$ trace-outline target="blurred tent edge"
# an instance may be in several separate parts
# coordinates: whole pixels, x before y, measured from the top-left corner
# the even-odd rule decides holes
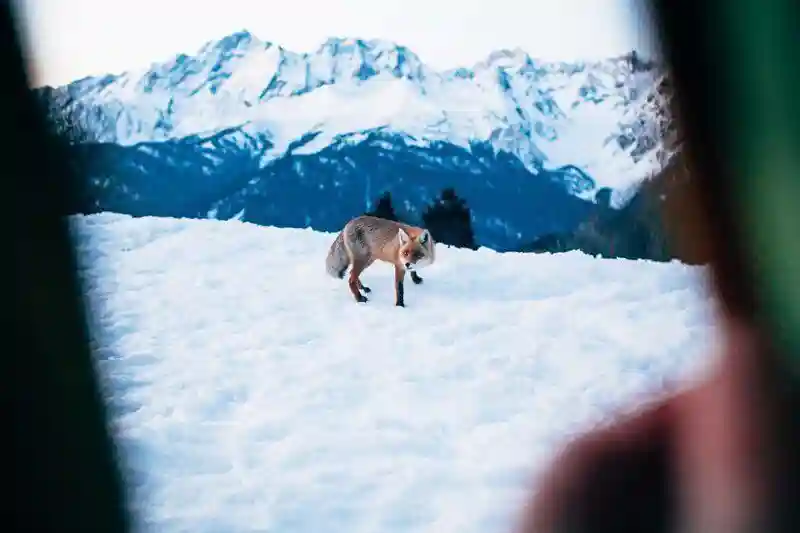
[[[15,1],[2,3],[0,37],[3,41],[4,77],[0,99],[5,130],[11,132],[0,145],[7,194],[0,227],[5,231],[4,254],[9,271],[4,278],[4,293],[14,297],[3,306],[5,381],[3,389],[11,426],[14,454],[10,458],[13,484],[10,488],[2,531],[125,532],[130,530],[119,458],[112,439],[89,347],[85,305],[76,268],[76,259],[64,208],[79,189],[65,162],[66,149],[47,133],[44,121],[30,93],[23,50],[14,12]]]
[[[12,501],[3,530],[107,532],[130,531],[130,521],[117,453],[109,429],[89,348],[85,312],[64,206],[81,191],[65,163],[65,150],[46,135],[44,123],[29,92],[18,32],[13,21],[13,3],[3,2],[1,35],[6,64],[1,100],[6,130],[12,132],[1,146],[7,185],[6,207],[0,211],[11,272],[4,278],[7,294],[13,294],[14,307],[4,306],[6,381],[3,391],[11,418],[14,443]],[[758,293],[754,277],[769,278],[769,271],[754,272],[746,257],[775,243],[760,240],[741,223],[756,225],[763,222],[753,212],[740,216],[748,204],[739,197],[754,190],[738,172],[743,168],[755,174],[759,167],[735,161],[736,157],[753,157],[751,150],[731,150],[747,125],[735,124],[733,98],[758,95],[737,84],[728,58],[737,53],[752,56],[756,43],[745,39],[765,34],[763,25],[748,32],[730,34],[734,16],[754,16],[760,10],[781,8],[780,1],[690,2],[683,0],[649,0],[667,60],[673,72],[681,124],[687,139],[685,164],[691,168],[692,184],[666,206],[665,217],[684,253],[712,266],[714,288],[730,313],[744,318],[768,317],[767,330],[781,329],[773,313],[758,313],[759,306],[775,300]],[[776,514],[791,515],[797,468],[796,451],[789,446],[783,458],[792,466],[783,472]],[[783,442],[797,443],[796,410],[783,409]],[[789,15],[790,6],[785,1],[786,21],[798,19]],[[745,250],[739,236],[751,237]],[[784,405],[798,405],[794,394]],[[760,268],[776,268],[777,260]],[[771,377],[785,376],[790,373],[777,371]],[[774,112],[761,119],[778,118]],[[765,224],[777,219],[767,216]]]
[[[689,185],[668,201],[662,216],[675,235],[674,245],[684,254],[710,265],[713,287],[729,315],[759,324],[780,347],[783,370],[798,377],[797,355],[800,350],[800,255],[795,252],[796,236],[800,226],[800,210],[795,209],[800,192],[797,170],[800,166],[800,100],[794,96],[800,77],[800,67],[794,57],[800,44],[796,30],[800,4],[789,0],[745,0],[735,3],[718,0],[698,4],[684,0],[643,0],[651,9],[651,16],[676,87],[673,111],[686,141],[681,157]]]
[[[800,102],[794,94],[800,79],[800,66],[794,58],[798,48],[796,24],[800,17],[800,4],[790,0],[744,0],[735,3],[719,0],[697,3],[684,0],[643,0],[651,8],[651,17],[675,85],[675,112],[686,140],[683,154],[690,185],[665,206],[664,221],[674,232],[676,247],[710,265],[711,286],[725,316],[755,328],[763,341],[751,385],[760,389],[755,395],[763,396],[766,434],[762,436],[771,462],[769,531],[797,531],[800,517],[796,494],[800,480],[800,461],[796,450],[800,437],[797,360],[800,353],[800,309],[797,231],[800,227],[800,211],[795,207],[800,196],[796,172],[800,165]]]
[[[731,313],[752,318],[755,313],[755,295],[750,272],[742,248],[740,220],[736,212],[730,184],[733,177],[729,155],[729,125],[724,122],[731,121],[731,91],[725,88],[729,82],[723,67],[727,42],[721,38],[714,20],[723,6],[713,1],[701,5],[683,0],[645,0],[651,9],[651,20],[674,83],[673,114],[685,139],[679,162],[688,176],[687,187],[671,197],[664,207],[663,216],[673,236],[673,245],[698,262],[709,264],[714,288]]]
[[[664,206],[663,218],[675,237],[674,245],[700,262],[709,264],[714,294],[727,315],[757,325],[771,341],[773,352],[764,358],[765,367],[770,366],[768,379],[789,389],[796,389],[797,358],[800,347],[800,320],[787,321],[800,316],[800,298],[793,289],[800,286],[796,235],[800,225],[800,210],[795,209],[800,193],[796,176],[800,163],[800,101],[793,96],[800,74],[787,35],[793,34],[797,47],[796,21],[800,15],[800,4],[783,0],[743,0],[734,4],[721,0],[713,0],[699,4],[685,0],[643,0],[651,7],[654,24],[675,84],[674,112],[686,140],[681,158],[689,184]],[[782,68],[748,67],[760,63],[781,64]],[[767,161],[771,155],[780,160],[776,163]]]

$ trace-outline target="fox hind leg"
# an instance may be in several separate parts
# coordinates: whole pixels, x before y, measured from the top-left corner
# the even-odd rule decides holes
[[[361,293],[362,288],[367,294],[371,290],[363,285],[360,280],[360,276],[363,271],[372,264],[372,260],[366,261],[354,261],[350,273],[348,284],[355,300],[359,303],[364,303],[369,300]]]

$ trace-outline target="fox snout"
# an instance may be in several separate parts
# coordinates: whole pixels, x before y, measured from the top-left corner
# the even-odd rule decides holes
[[[424,259],[425,255],[422,251],[416,249],[414,250],[403,250],[401,253],[401,263],[407,271],[411,271],[415,269],[418,263]]]

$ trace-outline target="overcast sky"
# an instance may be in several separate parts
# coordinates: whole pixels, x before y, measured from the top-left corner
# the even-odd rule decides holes
[[[33,73],[35,84],[61,84],[88,75],[115,73],[164,60],[177,53],[193,53],[206,42],[245,28],[263,40],[271,41],[298,52],[312,51],[329,36],[389,39],[408,46],[429,65],[441,68],[472,65],[496,49],[520,47],[536,58],[567,59],[607,57],[635,49],[652,54],[651,35],[636,0],[225,0],[221,1],[191,0],[14,0],[22,6],[21,16],[36,63]]]

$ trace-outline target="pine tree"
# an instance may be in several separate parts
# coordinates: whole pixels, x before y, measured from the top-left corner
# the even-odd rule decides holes
[[[390,192],[385,191],[378,200],[373,210],[364,214],[366,214],[394,221],[398,221],[398,217],[397,217],[393,207]]]
[[[453,188],[446,188],[441,193],[440,197],[429,206],[422,216],[424,225],[429,230],[436,241],[449,245],[462,248],[477,249],[473,229],[471,223],[471,212],[464,199],[458,197]]]

